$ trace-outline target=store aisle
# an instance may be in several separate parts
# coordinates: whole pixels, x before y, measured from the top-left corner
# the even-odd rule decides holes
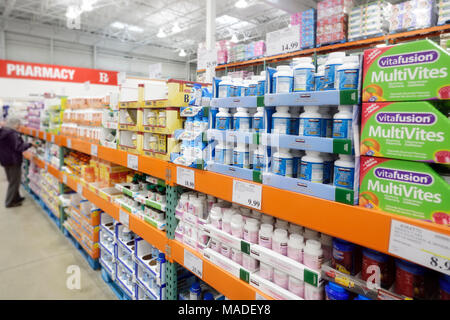
[[[3,168],[0,169],[0,299],[86,299],[90,300],[97,299],[118,299],[103,281],[100,272],[92,270],[87,262],[44,212],[23,189],[20,193],[27,198],[21,207],[5,209],[4,200],[7,184]],[[67,288],[66,282],[70,274],[66,273],[67,268],[72,265],[79,266],[81,277],[81,288],[72,290]]]

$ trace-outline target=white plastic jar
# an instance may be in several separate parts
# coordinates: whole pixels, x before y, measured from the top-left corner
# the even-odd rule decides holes
[[[253,152],[252,162],[253,168],[253,170],[260,171],[264,171],[265,167],[266,167],[265,148],[263,145],[259,145],[257,149]]]
[[[354,185],[355,167],[355,161],[353,156],[349,155],[344,155],[339,155],[339,159],[335,161],[334,166],[334,186],[342,188],[353,189]]]
[[[252,123],[251,128],[252,128],[254,132],[264,132],[265,126],[265,120],[264,111],[264,107],[257,107],[257,111],[252,117]]]
[[[221,243],[215,239],[211,238],[210,237],[209,243],[209,247],[213,250],[219,253],[220,253],[221,249]]]
[[[222,228],[222,213],[219,207],[213,207],[209,215],[210,220],[212,225],[216,228],[221,230]]]
[[[304,231],[304,230],[303,226],[297,225],[293,223],[289,223],[289,225],[288,230],[289,234],[296,234],[303,235]]]
[[[232,216],[231,221],[231,227],[232,235],[240,239],[243,239],[243,237],[244,221],[242,215],[238,214],[236,214]]]
[[[250,168],[249,161],[249,153],[248,146],[244,143],[237,143],[237,146],[234,148],[233,153],[233,166],[239,167],[242,168]]]
[[[274,273],[274,268],[266,263],[260,262],[260,266],[259,275],[263,278],[267,280],[272,282],[273,281]]]
[[[320,65],[319,67],[318,65],[317,71],[314,76],[315,87],[315,91],[323,91],[325,88],[325,65]]]
[[[246,108],[237,108],[237,112],[233,115],[233,127],[235,131],[245,132],[249,132],[251,127],[251,118]]]
[[[324,137],[332,137],[333,118],[330,113],[330,108],[326,106],[321,106],[319,109],[319,113],[321,113],[322,117],[322,121],[321,130],[322,128],[321,136]]]
[[[292,276],[289,276],[288,289],[291,292],[301,298],[304,298],[305,282]]]
[[[288,225],[289,225],[288,221],[281,219],[277,218],[274,226],[275,229],[281,229],[288,230]]]
[[[300,114],[299,135],[302,136],[313,136],[320,137],[322,132],[322,115],[319,111],[319,106],[304,106],[304,112]]]
[[[289,279],[288,275],[284,272],[281,271],[277,269],[274,269],[274,277],[273,282],[279,286],[285,289],[288,289],[288,285]]]
[[[251,218],[247,218],[245,222],[244,228],[244,232],[243,236],[244,240],[254,244],[258,243],[258,241],[259,221],[255,219]]]
[[[258,80],[258,84],[257,93],[258,96],[264,96],[265,92],[266,74],[266,72],[264,71],[262,71]]]
[[[319,151],[311,151],[306,151],[306,155],[302,157],[301,161],[300,176],[299,178],[315,183],[323,183],[323,173],[324,161],[321,157]]]
[[[243,253],[243,258],[242,256],[243,264],[242,262],[243,267],[250,271],[250,272],[254,272],[258,269],[259,263],[260,262],[256,259],[247,254]]]
[[[231,208],[228,208],[224,210],[222,218],[222,230],[230,234],[232,233],[231,228],[231,219],[233,215],[237,214],[237,212],[235,209]]]
[[[231,257],[231,247],[223,243],[222,242],[220,249],[220,251],[221,255],[222,255],[230,259]]]
[[[226,108],[219,108],[219,112],[216,115],[216,119],[215,128],[218,130],[228,130],[232,128],[232,117],[231,115]]]
[[[227,144],[222,141],[219,141],[215,148],[215,154],[214,161],[217,163],[222,164],[226,164],[228,165],[232,163],[233,149],[228,146]]]
[[[276,252],[285,256],[287,256],[288,236],[288,232],[284,229],[276,229],[273,233],[272,244],[272,249]]]
[[[147,124],[151,126],[155,126],[157,124],[156,113],[152,110],[151,109],[147,111]]]
[[[277,71],[274,75],[274,76],[276,80],[276,93],[288,93],[293,91],[293,73],[290,66],[286,65],[282,66],[277,66]]]
[[[338,76],[338,82],[339,86],[337,88],[340,90],[349,90],[354,89],[354,90],[358,89],[359,71],[360,65],[359,61],[359,57],[355,55],[350,56],[345,56],[343,59],[343,64],[337,68]]]
[[[237,249],[233,248],[231,248],[231,260],[241,265],[243,264],[243,255],[241,251]]]
[[[246,79],[241,81],[241,95],[239,96],[243,97],[246,96],[249,90],[249,80]]]
[[[305,228],[304,234],[303,234],[305,242],[311,239],[318,240],[320,239],[320,235],[318,231],[307,228]]]
[[[306,244],[304,250],[303,264],[308,267],[314,270],[320,271],[322,265],[323,259],[323,251],[321,247],[321,243],[320,242],[316,240],[311,239],[306,241]]]
[[[298,262],[303,263],[304,240],[303,236],[299,234],[294,233],[289,236],[288,245],[287,256],[292,259]]]
[[[232,97],[239,97],[241,95],[241,91],[242,85],[241,79],[235,78],[233,79],[232,80]]]
[[[287,106],[278,106],[276,107],[276,111],[272,116],[272,127],[271,132],[273,133],[284,134],[290,134],[291,124],[292,118],[291,120],[291,115],[289,112],[289,107]]]
[[[332,182],[334,161],[334,160],[330,153],[320,152],[320,157],[324,160],[323,173],[323,182],[324,184],[328,184]]]
[[[266,248],[271,249],[272,249],[273,228],[272,224],[263,223],[260,227],[258,240],[258,244]]]
[[[279,148],[274,154],[272,160],[272,173],[288,177],[292,177],[293,173],[293,157],[287,148]]]
[[[335,90],[339,88],[339,79],[338,75],[337,70],[343,63],[343,59],[345,56],[345,52],[333,52],[329,54],[327,61],[325,65],[325,90]]]
[[[233,82],[230,76],[224,76],[219,83],[219,92],[218,97],[220,98],[224,98],[233,96],[232,90]]]
[[[332,137],[339,139],[352,139],[353,135],[352,125],[353,113],[353,107],[350,105],[339,105],[338,108],[338,112],[333,117],[333,130]]]
[[[255,75],[254,75],[249,82],[249,87],[247,96],[257,96],[258,88],[258,84],[259,76]]]
[[[294,67],[293,74],[293,92],[304,91],[314,91],[314,75],[315,67],[312,63],[312,58],[308,57],[298,58]]]
[[[273,226],[273,225],[275,221],[274,217],[269,215],[263,214],[262,213],[261,219],[261,223],[264,224],[269,224]]]

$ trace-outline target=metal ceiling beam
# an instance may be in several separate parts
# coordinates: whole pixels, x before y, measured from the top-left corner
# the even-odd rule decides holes
[[[8,18],[11,12],[14,8],[16,1],[17,0],[5,0],[6,4],[5,10],[4,10],[3,14],[3,18]]]
[[[310,8],[316,8],[316,2],[312,0],[304,0],[300,1],[296,0],[262,0],[262,2],[267,4],[271,6],[284,11],[291,14],[294,13],[298,12],[303,11]]]

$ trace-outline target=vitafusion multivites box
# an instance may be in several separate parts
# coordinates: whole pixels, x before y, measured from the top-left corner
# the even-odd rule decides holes
[[[448,52],[429,39],[366,50],[364,54],[363,79],[363,94],[362,98],[363,102],[398,101],[437,100],[450,99],[450,57]]]
[[[416,161],[432,162],[450,164],[450,121],[448,117],[450,110],[450,101],[433,104],[427,101],[419,101],[415,102],[385,102],[363,103],[362,107],[361,130],[361,155],[373,156]]]
[[[430,167],[427,163],[362,156],[361,155],[360,178],[360,188],[359,205],[367,208],[380,210],[400,215],[444,225],[450,226],[450,186],[448,182]]]

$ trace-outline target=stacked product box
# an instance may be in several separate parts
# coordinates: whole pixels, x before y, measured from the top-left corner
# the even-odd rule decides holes
[[[389,19],[389,31],[392,33],[408,30],[426,28],[435,25],[436,21],[436,15],[435,0],[411,0],[409,1],[401,2],[391,6],[389,10],[390,14]]]
[[[41,102],[35,102],[30,104],[27,108],[27,113],[26,117],[25,126],[31,128],[39,130],[40,128],[40,119],[41,113],[45,105]]]
[[[440,0],[437,6],[438,6],[438,19],[437,24],[439,25],[443,25],[450,22],[450,0]]]
[[[449,118],[450,104],[449,53],[430,40],[418,41],[364,51],[364,62],[363,95],[361,143],[361,177],[359,204],[367,208],[382,210],[396,214],[450,226],[450,193],[448,164],[450,164],[450,122]]]
[[[41,111],[41,130],[55,134],[60,134],[61,125],[63,121],[63,113],[66,107],[67,98],[54,98],[52,99],[44,99],[44,108],[42,113]]]
[[[317,26],[316,45],[322,45],[347,41],[347,29],[348,15],[349,11],[353,5],[353,0],[325,0],[317,3]]]
[[[301,49],[303,49],[315,47],[316,33],[315,35],[316,21],[316,10],[312,8],[308,10],[291,15],[291,25],[300,25],[300,45]]]
[[[385,0],[379,0],[365,5],[357,6],[352,8],[349,15],[348,36],[349,40],[354,40],[377,35],[383,34],[388,25],[387,17],[390,6],[390,4],[386,5]]]
[[[217,57],[217,65],[229,63],[228,62],[228,52],[229,48],[234,44],[227,40],[222,40],[217,42],[216,41]]]

